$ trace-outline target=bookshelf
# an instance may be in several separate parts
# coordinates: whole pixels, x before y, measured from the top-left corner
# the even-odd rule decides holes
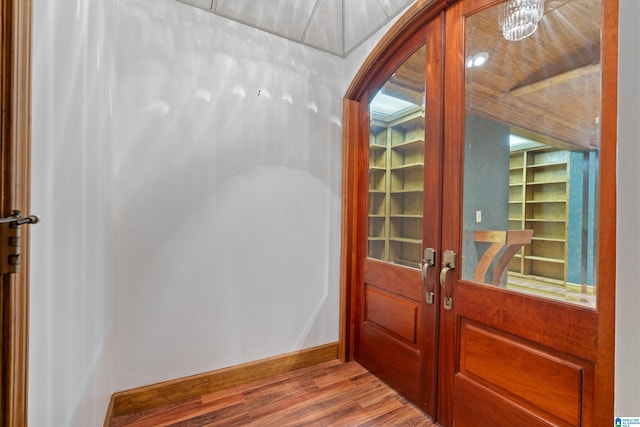
[[[510,156],[509,175],[509,230],[533,229],[532,243],[523,247],[510,263],[508,269],[511,274],[533,276],[543,281],[562,284],[566,281],[566,275],[569,178],[568,174],[570,157],[568,151],[544,148],[538,149],[512,152]]]
[[[424,163],[424,115],[421,108],[415,108],[410,111],[395,116],[388,120],[373,119],[370,126],[368,188],[368,256],[388,262],[419,268],[421,260],[422,235]]]

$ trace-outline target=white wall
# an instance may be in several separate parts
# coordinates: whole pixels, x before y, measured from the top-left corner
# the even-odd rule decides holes
[[[44,220],[33,233],[33,251],[30,374],[30,425],[45,426],[89,426],[101,424],[111,392],[249,361],[337,340],[338,318],[341,139],[341,97],[349,79],[342,78],[345,61],[242,26],[170,0],[119,0],[96,2],[85,0],[34,0],[33,208]]]
[[[119,390],[215,369],[331,342],[338,340],[341,123],[344,60],[247,27],[172,0],[118,0],[117,91],[116,95],[115,162],[111,230],[115,238],[116,346],[115,387]]]
[[[342,94],[373,44],[371,40],[344,61],[219,18],[171,0],[34,0],[33,209],[44,221],[33,229],[30,373],[30,426],[96,426],[102,424],[110,393],[131,387],[222,367],[337,340]],[[622,0],[621,43],[619,266],[616,414],[636,415],[640,381],[638,323],[638,181],[638,39],[637,0]]]
[[[32,210],[41,216],[42,222],[32,229],[31,316],[30,323],[29,426],[100,426],[113,388],[113,294],[110,275],[112,270],[109,246],[109,189],[112,172],[112,135],[113,123],[110,103],[114,80],[113,11],[109,0],[34,0],[33,72],[33,99]]]
[[[615,381],[616,387],[615,416],[640,416],[640,333],[640,223],[639,219],[640,205],[640,169],[638,165],[640,158],[640,28],[640,3],[636,0],[620,0],[619,52],[619,89],[618,128],[619,132],[618,159],[618,202],[617,287],[616,352],[616,372]]]

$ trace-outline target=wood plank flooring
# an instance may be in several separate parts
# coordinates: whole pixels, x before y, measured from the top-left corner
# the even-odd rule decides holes
[[[343,363],[336,360],[261,380],[138,413],[125,415],[114,419],[111,427],[155,427],[166,426],[183,427],[224,426],[417,426],[437,426],[430,418],[355,362]]]

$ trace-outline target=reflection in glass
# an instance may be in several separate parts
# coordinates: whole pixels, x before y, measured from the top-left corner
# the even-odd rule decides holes
[[[421,258],[424,166],[424,132],[425,66],[426,50],[423,46],[404,62],[386,82],[370,103],[369,179],[368,222],[368,257],[413,267],[419,267]]]
[[[549,3],[534,33],[521,41],[509,41],[504,38],[498,24],[499,5],[489,8],[467,18],[465,41],[467,59],[480,52],[488,52],[489,60],[481,66],[465,68],[465,167],[463,210],[463,252],[462,275],[464,279],[595,307],[595,273],[594,269],[600,101],[600,0],[570,0],[559,4]]]

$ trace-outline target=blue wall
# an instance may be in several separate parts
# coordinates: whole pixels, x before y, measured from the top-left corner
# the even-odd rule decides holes
[[[567,282],[575,284],[586,284],[593,286],[595,282],[594,275],[595,220],[598,155],[596,149],[588,152],[579,151],[570,153],[570,159],[568,172],[569,176],[567,241]]]
[[[488,246],[486,243],[474,243],[473,236],[473,230],[508,230],[509,164],[509,139],[510,131],[509,127],[475,116],[467,116],[465,126],[463,234],[462,277],[466,279],[471,279],[478,261]],[[490,268],[485,277],[485,281],[491,281],[493,268]],[[482,223],[476,223],[476,211],[481,211]]]

